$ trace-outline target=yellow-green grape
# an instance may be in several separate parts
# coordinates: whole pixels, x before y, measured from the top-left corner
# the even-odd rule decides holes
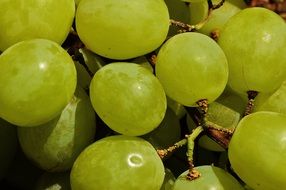
[[[286,81],[284,81],[280,87],[272,94],[260,94],[255,98],[255,102],[254,104],[255,106],[254,111],[269,111],[281,113],[286,114]]]
[[[212,35],[212,32],[219,34],[224,25],[229,19],[230,18],[241,10],[240,8],[227,1],[225,1],[223,5],[217,9],[213,10],[210,15],[207,21],[198,31],[199,32],[208,35]],[[200,22],[207,18],[208,14],[208,5],[207,1],[206,1],[202,3],[191,4],[190,7],[189,5],[191,14],[190,20],[192,24],[196,24],[198,23],[193,23],[193,21],[198,21],[199,16],[197,16],[197,14],[202,15]],[[220,2],[222,0],[214,0],[213,3],[215,4]],[[197,9],[202,9],[204,14],[200,13]],[[193,19],[192,16],[196,18]]]
[[[109,58],[122,60],[123,59],[134,58],[143,55],[152,51],[159,47],[163,42],[167,35],[169,27],[169,15],[167,7],[163,0],[138,0],[134,1],[118,0],[84,0],[78,5],[76,16],[76,28],[80,38],[87,47],[94,52],[102,56]]]
[[[75,5],[78,6],[81,0],[73,0],[75,1]]]
[[[73,166],[71,173],[71,186],[73,190],[90,190],[94,189],[103,190],[134,190],[159,190],[164,180],[164,167],[162,162],[156,151],[150,143],[138,137],[131,137],[119,135],[120,136],[113,136],[104,138],[94,143],[85,149],[78,157]]]
[[[157,78],[149,71],[143,67],[134,63],[117,62],[109,64],[100,69],[93,77],[90,87],[90,95],[93,107],[101,119],[113,130],[124,135],[135,136],[143,135],[155,129],[160,124],[164,117],[166,109],[166,96],[162,86]]]
[[[173,186],[176,179],[174,175],[173,174],[170,169],[166,168],[165,169],[165,174],[164,181],[160,189],[161,190],[173,190]]]
[[[221,33],[218,42],[224,51],[227,57],[229,65],[229,79],[228,83],[232,89],[244,95],[249,90],[265,93],[272,92],[280,86],[282,82],[286,77],[286,48],[285,50],[286,42],[286,26],[284,20],[277,14],[265,8],[253,7],[255,8],[248,8],[241,11],[229,19]]]
[[[0,158],[0,182],[1,180],[7,171],[10,165],[12,160],[15,155],[17,148],[17,128],[4,120],[0,118],[0,153],[1,151]]]
[[[207,0],[182,0],[180,1],[191,3],[198,3],[207,2]]]
[[[81,48],[80,50],[79,48],[79,51],[82,55],[85,63],[89,70],[94,74],[102,67],[106,64],[99,55],[96,54],[85,48]]]
[[[189,9],[190,15],[189,20],[190,24],[194,25],[199,23],[203,21],[203,20],[207,18],[209,11],[209,6],[207,1],[203,1],[199,3],[190,3],[189,5]]]
[[[42,175],[41,175],[37,181],[35,188],[35,190],[71,190],[70,183],[70,172],[55,172],[53,173],[47,172]]]
[[[180,140],[181,134],[181,132],[180,123],[178,118],[175,114],[170,108],[167,108],[167,110],[165,116],[163,120],[157,128],[151,132],[143,136],[143,138],[150,142],[156,149],[163,149],[167,148]]]
[[[167,104],[169,108],[171,108],[178,118],[180,119],[184,116],[185,116],[187,112],[186,111],[185,107],[181,104],[172,99],[167,96]]]
[[[201,166],[194,168],[202,175],[198,178],[193,180],[188,180],[187,178],[188,170],[183,173],[179,176],[175,182],[173,189],[174,190],[187,190],[191,189],[206,190],[231,190],[229,189],[236,190],[242,190],[244,189],[240,184],[232,175],[228,173],[224,170],[218,167],[205,165],[206,166]]]
[[[285,168],[286,164],[286,140],[286,127],[285,129],[286,118],[285,114],[283,114],[272,112],[263,112],[261,111],[248,115],[241,120],[233,135],[229,145],[228,154],[231,166],[235,172],[247,185],[256,190],[273,190],[284,189],[286,186],[286,172]]]
[[[56,43],[48,40],[40,39],[34,39],[20,42],[7,49],[7,50],[0,55],[0,117],[16,125],[23,126],[36,126],[47,122],[56,117],[68,103],[72,97],[76,87],[76,70],[73,61],[67,52]]]
[[[196,102],[203,99],[207,99],[209,103],[215,100],[223,91],[228,79],[228,69],[227,60],[221,48],[210,38],[202,34],[192,32],[190,33],[185,33],[176,35],[168,40],[161,48],[157,57],[157,62],[155,66],[156,74],[162,84],[167,95],[179,103],[186,106],[195,106]]]
[[[6,0],[0,0],[0,8],[1,12],[0,17],[0,50],[4,51],[6,49],[16,43],[21,41],[26,40],[37,38],[42,38],[51,40],[56,42],[61,45],[66,38],[71,28],[74,18],[75,11],[75,7],[74,0]]]
[[[93,142],[95,131],[95,114],[91,104],[89,98],[82,89],[78,89],[75,96],[65,108],[59,117],[46,124],[36,127],[28,128],[18,127],[18,133],[19,141],[25,155],[35,163],[42,169],[52,172],[57,171],[65,171],[71,168],[76,158],[84,148]]]
[[[219,103],[215,102],[214,102],[209,105],[209,107],[208,112],[206,116],[207,121],[228,129],[232,129],[233,130],[237,125],[240,119],[240,114],[233,110]],[[212,151],[216,151],[220,152],[225,151],[220,145],[206,135],[203,135],[199,140],[199,145],[204,148]],[[196,126],[196,125],[193,121],[190,116],[187,116],[187,125],[190,131],[192,131]]]

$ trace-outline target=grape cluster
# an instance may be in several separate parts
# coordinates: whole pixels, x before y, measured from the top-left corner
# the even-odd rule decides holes
[[[245,189],[262,190],[282,190],[286,188],[286,88],[286,24],[282,17],[273,11],[262,7],[247,7],[252,3],[241,0],[26,0],[0,0],[0,189],[39,190],[49,189],[96,190],[185,190],[189,189],[208,190],[241,190]]]

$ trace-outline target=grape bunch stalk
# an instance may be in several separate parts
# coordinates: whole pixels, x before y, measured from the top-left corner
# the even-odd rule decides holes
[[[183,190],[189,189],[208,190],[280,190],[286,187],[286,41],[286,0],[24,0],[0,0],[0,189],[33,190],[46,190],[50,189],[73,190]]]

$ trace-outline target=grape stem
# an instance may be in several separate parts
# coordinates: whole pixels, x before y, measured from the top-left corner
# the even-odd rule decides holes
[[[193,159],[193,154],[194,150],[195,140],[204,130],[202,126],[198,126],[198,127],[194,129],[190,135],[186,135],[187,141],[187,147],[188,145],[187,154],[189,166],[189,171],[187,175],[187,179],[189,180],[193,180],[196,179],[202,175],[194,168]]]
[[[187,24],[180,21],[174,20],[175,19],[170,19],[170,24],[174,26],[182,28],[178,31],[181,33],[186,32],[191,32],[195,30],[198,30],[203,27],[206,22],[208,21],[213,10],[220,8],[223,4],[224,4],[225,0],[221,0],[219,3],[214,5],[211,0],[208,0],[208,7],[209,5],[208,13],[207,17],[203,20],[197,24],[193,25]]]
[[[161,149],[157,150],[157,152],[161,159],[162,159],[168,155],[169,154],[173,152],[177,149],[185,145],[186,143],[187,145],[187,138],[185,138],[183,139],[171,146],[166,149]]]
[[[249,90],[251,91],[247,91],[248,98],[248,102],[245,110],[244,116],[246,116],[252,113],[252,112],[254,108],[254,104],[255,98],[258,94],[258,93],[259,92],[255,91]]]

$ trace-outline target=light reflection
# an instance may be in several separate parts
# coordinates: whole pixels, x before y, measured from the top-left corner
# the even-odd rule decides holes
[[[134,153],[129,155],[128,156],[127,161],[129,166],[130,165],[132,167],[139,167],[143,165],[143,159],[141,155],[139,154]]]
[[[46,68],[46,63],[40,63],[39,66],[40,70],[45,70]]]
[[[266,42],[270,42],[271,38],[271,34],[265,32],[263,37],[262,38],[263,41]]]

